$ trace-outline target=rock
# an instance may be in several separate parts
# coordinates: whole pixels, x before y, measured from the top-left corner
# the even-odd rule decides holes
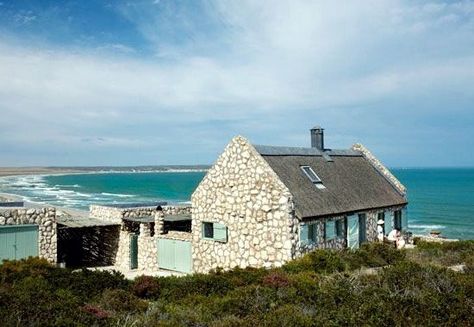
[[[273,209],[268,205],[263,205],[261,209],[265,212],[267,213],[271,211]]]

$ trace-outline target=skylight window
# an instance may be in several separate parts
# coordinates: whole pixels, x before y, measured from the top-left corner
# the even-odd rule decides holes
[[[311,167],[307,166],[300,166],[301,169],[310,180],[317,188],[321,189],[325,188],[323,185],[321,180]]]

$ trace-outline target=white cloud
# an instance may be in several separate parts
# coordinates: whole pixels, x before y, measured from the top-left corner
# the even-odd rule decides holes
[[[168,137],[192,148],[193,135],[200,134],[204,144],[200,160],[209,162],[227,139],[216,140],[215,131],[202,132],[198,126],[213,120],[228,122],[228,130],[222,132],[227,137],[232,134],[248,134],[256,137],[271,130],[270,124],[289,124],[288,131],[304,130],[319,119],[335,128],[335,139],[346,141],[356,133],[345,130],[348,125],[355,124],[359,129],[366,128],[375,121],[383,125],[374,128],[382,133],[387,120],[381,115],[395,105],[399,114],[418,116],[429,114],[447,115],[452,109],[437,105],[424,105],[427,99],[457,92],[465,99],[473,99],[474,65],[474,5],[471,1],[456,2],[352,1],[342,4],[331,1],[215,1],[204,7],[204,19],[214,22],[210,27],[187,16],[190,12],[180,12],[179,21],[167,11],[165,16],[160,6],[170,5],[165,1],[156,2],[152,7],[139,5],[120,7],[120,12],[137,26],[156,48],[156,57],[142,58],[134,50],[119,44],[107,45],[98,50],[72,50],[55,46],[33,47],[0,39],[0,110],[2,125],[0,145],[5,146],[23,140],[27,137],[10,137],[16,134],[26,135],[30,142],[54,147],[77,146],[81,140],[88,140],[95,163],[114,159],[101,155],[103,147],[136,149],[145,145],[160,151],[160,143]],[[163,34],[181,24],[185,31],[195,30],[195,36],[178,39],[175,32],[170,38]],[[271,139],[277,142],[299,142],[303,137],[282,133]],[[420,104],[416,111],[405,102]],[[351,121],[357,114],[367,121]],[[454,109],[465,113],[466,107],[461,105]],[[182,126],[190,127],[189,135],[181,130]]]

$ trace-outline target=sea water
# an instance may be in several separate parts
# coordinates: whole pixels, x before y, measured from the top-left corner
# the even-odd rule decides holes
[[[47,204],[87,210],[90,204],[124,203],[129,202],[164,201],[171,203],[189,203],[191,195],[204,176],[204,172],[195,172],[121,173],[106,173],[39,176],[20,176],[0,178],[0,192],[11,193],[22,196],[27,200]],[[408,211],[409,227],[415,234],[425,234],[432,230],[439,230],[445,237],[465,239],[474,239],[474,169],[423,169],[392,169],[392,171],[408,189],[408,198],[409,202]]]
[[[392,169],[393,174],[408,188],[408,199],[409,203],[408,208],[409,228],[416,233],[420,234],[424,234],[432,230],[439,230],[444,236],[452,238],[469,239],[474,239],[474,168],[439,168],[433,169],[421,168],[419,169]]]

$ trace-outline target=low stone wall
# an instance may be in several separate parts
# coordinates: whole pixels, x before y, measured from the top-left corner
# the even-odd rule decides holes
[[[190,205],[178,205],[176,206],[163,206],[161,212],[164,214],[168,215],[187,214],[191,215],[192,210]]]
[[[96,205],[90,205],[90,216],[94,218],[119,223],[121,222],[122,218],[133,217],[137,217],[154,216],[157,211],[157,207],[155,206],[146,207],[126,208],[119,208],[106,206]],[[171,206],[167,206],[169,211],[178,210]],[[163,211],[165,211],[165,207],[163,207]]]
[[[120,223],[122,218],[123,218],[123,213],[121,209],[117,208],[103,206],[97,205],[91,205],[90,208],[90,217],[113,222]]]
[[[13,225],[34,224],[39,226],[38,244],[39,256],[46,259],[52,263],[57,263],[57,234],[56,213],[56,209],[51,207],[46,208],[0,208],[0,225]]]

